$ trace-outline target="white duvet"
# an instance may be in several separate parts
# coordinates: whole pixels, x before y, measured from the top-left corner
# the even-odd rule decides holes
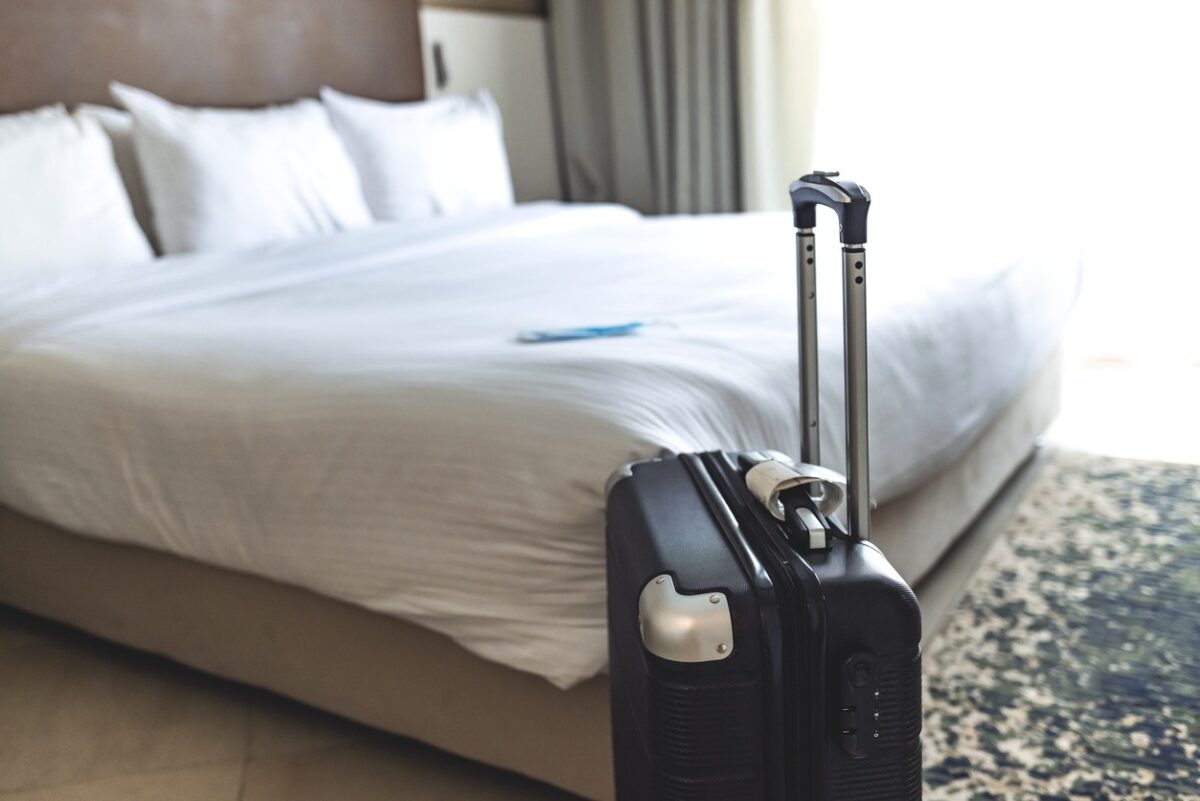
[[[569,687],[606,664],[603,517],[604,480],[621,463],[667,450],[794,448],[797,437],[792,233],[785,215],[644,219],[621,207],[536,205],[485,216],[392,225],[238,252],[176,257],[132,268],[0,276],[0,502],[70,529],[292,583],[441,631],[478,654]],[[873,232],[870,254],[871,437],[874,496],[882,503],[918,483],[963,450],[1053,351],[1075,292],[1075,264],[1042,251],[1036,261],[942,247],[922,253],[890,246]],[[824,448],[830,464],[840,463],[840,266],[828,257],[821,266]],[[631,322],[658,323],[628,338],[535,345],[515,343],[517,329]]]

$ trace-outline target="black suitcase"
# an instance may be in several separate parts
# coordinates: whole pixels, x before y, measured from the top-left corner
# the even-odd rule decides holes
[[[864,189],[831,173],[813,173],[790,185],[797,236],[802,436],[800,465],[777,452],[684,454],[626,466],[610,482],[607,506],[608,605],[611,695],[617,801],[798,801],[855,800],[904,801],[921,798],[921,724],[920,611],[914,594],[869,539],[866,356],[866,219],[870,198]],[[846,486],[841,476],[819,467],[814,230],[816,205],[834,207],[841,223],[845,324],[848,497],[848,528],[832,515]]]

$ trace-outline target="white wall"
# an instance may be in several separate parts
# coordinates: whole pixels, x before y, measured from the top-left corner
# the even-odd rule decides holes
[[[458,94],[486,87],[494,96],[503,114],[508,154],[518,201],[561,198],[561,194],[551,101],[547,44],[547,23],[543,17],[524,15],[488,13],[424,7],[420,12],[424,54],[427,95]],[[447,81],[440,87],[433,57],[434,44],[440,45]]]
[[[1200,257],[1188,238],[1200,216],[1195,190],[1200,184],[1200,118],[1195,97],[1200,55],[1195,39],[1200,26],[1200,6],[1175,0],[1140,0],[1136,3],[1083,0],[993,0],[974,4],[953,0],[822,0],[824,55],[815,163],[861,178],[873,194],[872,225],[904,218],[926,229],[932,247],[954,213],[954,228],[973,231],[984,248],[1028,243],[1045,230],[1080,253],[1084,269],[1083,293],[1075,322],[1082,357],[1200,368]]]

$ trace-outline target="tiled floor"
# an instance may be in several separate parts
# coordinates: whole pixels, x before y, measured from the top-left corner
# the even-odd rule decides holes
[[[1138,363],[1112,357],[1079,357],[1065,375],[1062,414],[1048,434],[1049,439],[1062,447],[1136,459],[1200,464],[1200,363]]]
[[[265,693],[202,675],[158,658],[94,640],[76,632],[0,606],[0,801],[368,801],[472,799],[476,801],[566,801],[571,797],[512,775],[460,760],[401,738],[387,736]]]
[[[1095,252],[1086,263],[1082,294],[1067,331],[1062,414],[1047,436],[1054,442],[1072,449],[1145,460],[1200,463],[1200,422],[1196,419],[1200,403],[1200,316],[1194,312],[1195,299],[1200,291],[1200,273],[1194,270],[1176,277],[1172,258],[1159,260],[1161,282],[1134,266],[1136,258],[1101,257]],[[1160,245],[1142,240],[1136,244],[1137,253]]]

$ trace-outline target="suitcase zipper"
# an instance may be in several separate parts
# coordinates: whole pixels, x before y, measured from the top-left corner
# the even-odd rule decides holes
[[[706,455],[682,454],[679,458],[719,526],[728,544],[755,588],[765,661],[769,662],[763,672],[774,680],[767,697],[780,699],[780,703],[766,703],[763,714],[771,731],[783,734],[787,728],[785,667],[793,658],[786,645],[791,639],[783,612],[790,597],[781,592],[777,580],[778,571],[765,564],[773,560],[760,558],[761,547],[747,537],[749,533],[739,522],[746,516],[734,511],[729,504],[743,505],[741,500],[717,484],[724,482],[719,472],[710,470],[703,461]],[[787,770],[789,751],[785,736],[775,735],[764,739],[771,747],[770,753],[764,756],[764,762],[768,765],[766,781],[770,798],[774,801],[793,801],[788,789],[791,783]]]
[[[774,520],[764,521],[765,511],[746,489],[737,463],[724,453],[707,453],[699,456],[689,469],[706,498],[714,491],[737,527],[741,544],[730,542],[736,551],[749,547],[751,556],[762,566],[774,587],[775,605],[780,626],[781,653],[776,661],[777,669],[769,674],[780,677],[773,694],[783,702],[767,711],[777,730],[782,732],[782,762],[785,778],[784,797],[790,801],[804,801],[819,798],[818,789],[823,784],[824,706],[822,699],[809,696],[808,689],[821,686],[824,658],[823,600],[817,580],[800,554],[787,541]],[[806,731],[801,721],[812,720],[812,729]]]

